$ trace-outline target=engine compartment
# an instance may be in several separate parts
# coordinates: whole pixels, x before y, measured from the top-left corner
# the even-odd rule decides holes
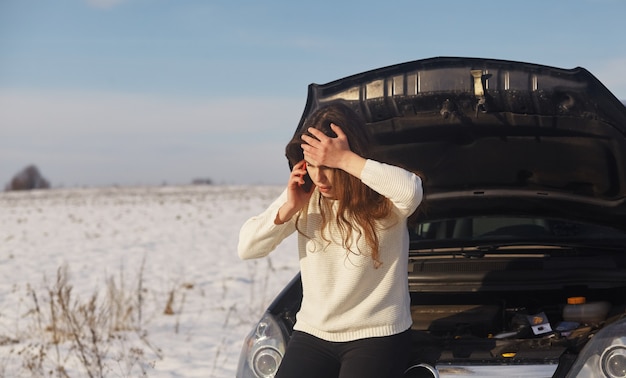
[[[558,364],[563,355],[577,355],[585,344],[599,329],[624,315],[626,310],[625,303],[611,303],[617,298],[622,298],[623,288],[597,290],[578,287],[562,290],[453,293],[435,293],[415,292],[411,293],[413,325],[413,362],[440,366],[447,364]],[[570,305],[567,298],[585,298],[587,307],[575,308],[582,314],[579,320],[563,317]],[[605,313],[593,316],[599,320],[589,320],[587,308],[596,309],[598,303]]]

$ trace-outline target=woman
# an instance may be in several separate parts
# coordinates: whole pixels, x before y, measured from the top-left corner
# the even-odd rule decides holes
[[[416,210],[422,199],[422,184],[419,176],[404,169],[369,159],[369,143],[364,123],[354,111],[342,104],[332,104],[318,110],[305,121],[304,133],[295,136],[287,147],[287,155],[292,167],[286,190],[263,213],[248,220],[240,230],[239,255],[242,259],[265,257],[286,237],[297,231],[303,296],[301,308],[297,314],[293,334],[277,374],[279,378],[318,377],[401,377],[409,359],[411,318],[407,271],[409,238],[406,224],[407,218]],[[313,185],[312,190],[306,190],[309,177]]]

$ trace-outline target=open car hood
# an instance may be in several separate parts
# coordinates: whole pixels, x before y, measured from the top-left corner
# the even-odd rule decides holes
[[[376,159],[421,171],[425,178],[426,207],[420,216],[424,219],[441,219],[451,217],[502,214],[559,217],[608,225],[626,230],[626,108],[606,87],[584,68],[563,69],[534,64],[490,59],[439,57],[390,66],[354,75],[325,84],[310,84],[304,112],[297,131],[302,127],[305,118],[317,107],[334,100],[343,100],[363,116],[377,142]]]

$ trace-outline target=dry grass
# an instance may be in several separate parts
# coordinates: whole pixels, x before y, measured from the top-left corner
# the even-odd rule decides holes
[[[136,275],[137,279],[129,281],[121,268],[119,275],[109,277],[106,281],[105,289],[84,299],[74,294],[67,265],[59,267],[53,280],[44,279],[43,289],[38,290],[28,287],[27,310],[20,316],[20,326],[16,328],[11,337],[0,336],[0,345],[14,345],[8,356],[0,356],[0,378],[6,378],[18,376],[71,378],[80,377],[98,378],[109,377],[147,377],[149,372],[162,357],[161,351],[148,340],[147,319],[154,315],[144,313],[146,290],[143,286],[144,262]],[[223,309],[224,317],[222,328],[245,324],[254,324],[274,294],[269,287],[269,282],[276,271],[271,258],[253,261],[246,265],[250,287],[249,298],[235,301]],[[151,310],[175,319],[173,333],[179,334],[180,317],[184,310],[187,292],[195,286],[190,283],[174,283],[160,298],[161,307]],[[213,377],[230,361],[227,351],[228,338],[223,335],[218,342],[209,376]],[[222,300],[233,295],[225,282],[223,287]]]
[[[45,289],[38,292],[29,287],[30,305],[23,318],[25,325],[23,330],[16,329],[15,337],[0,340],[4,344],[16,344],[9,355],[0,360],[0,377],[28,376],[35,377],[88,377],[92,378],[109,376],[130,377],[145,376],[160,356],[160,351],[149,342],[142,318],[143,294],[143,264],[135,285],[128,287],[123,274],[116,278],[108,278],[103,296],[96,293],[86,299],[73,295],[73,288],[70,282],[67,266],[60,267],[53,282],[46,282]],[[8,360],[12,360],[10,372],[8,366]],[[15,358],[22,362],[15,364]]]
[[[297,270],[298,261],[293,255],[295,239],[280,245],[270,259],[241,262],[234,251],[240,225],[250,216],[264,209],[283,189],[278,187],[216,187],[201,188],[133,188],[63,189],[28,193],[5,193],[0,196],[0,240],[3,244],[0,253],[4,277],[0,299],[0,377],[125,377],[182,375],[234,377],[242,341],[274,297]],[[140,255],[149,256],[144,272]],[[67,261],[67,265],[59,267],[60,261]]]

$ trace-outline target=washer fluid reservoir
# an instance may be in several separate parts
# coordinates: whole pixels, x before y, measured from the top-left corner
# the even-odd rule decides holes
[[[575,322],[583,324],[595,324],[604,321],[611,307],[610,303],[605,301],[587,302],[585,297],[569,297],[566,304],[563,309],[563,320],[571,322]]]

